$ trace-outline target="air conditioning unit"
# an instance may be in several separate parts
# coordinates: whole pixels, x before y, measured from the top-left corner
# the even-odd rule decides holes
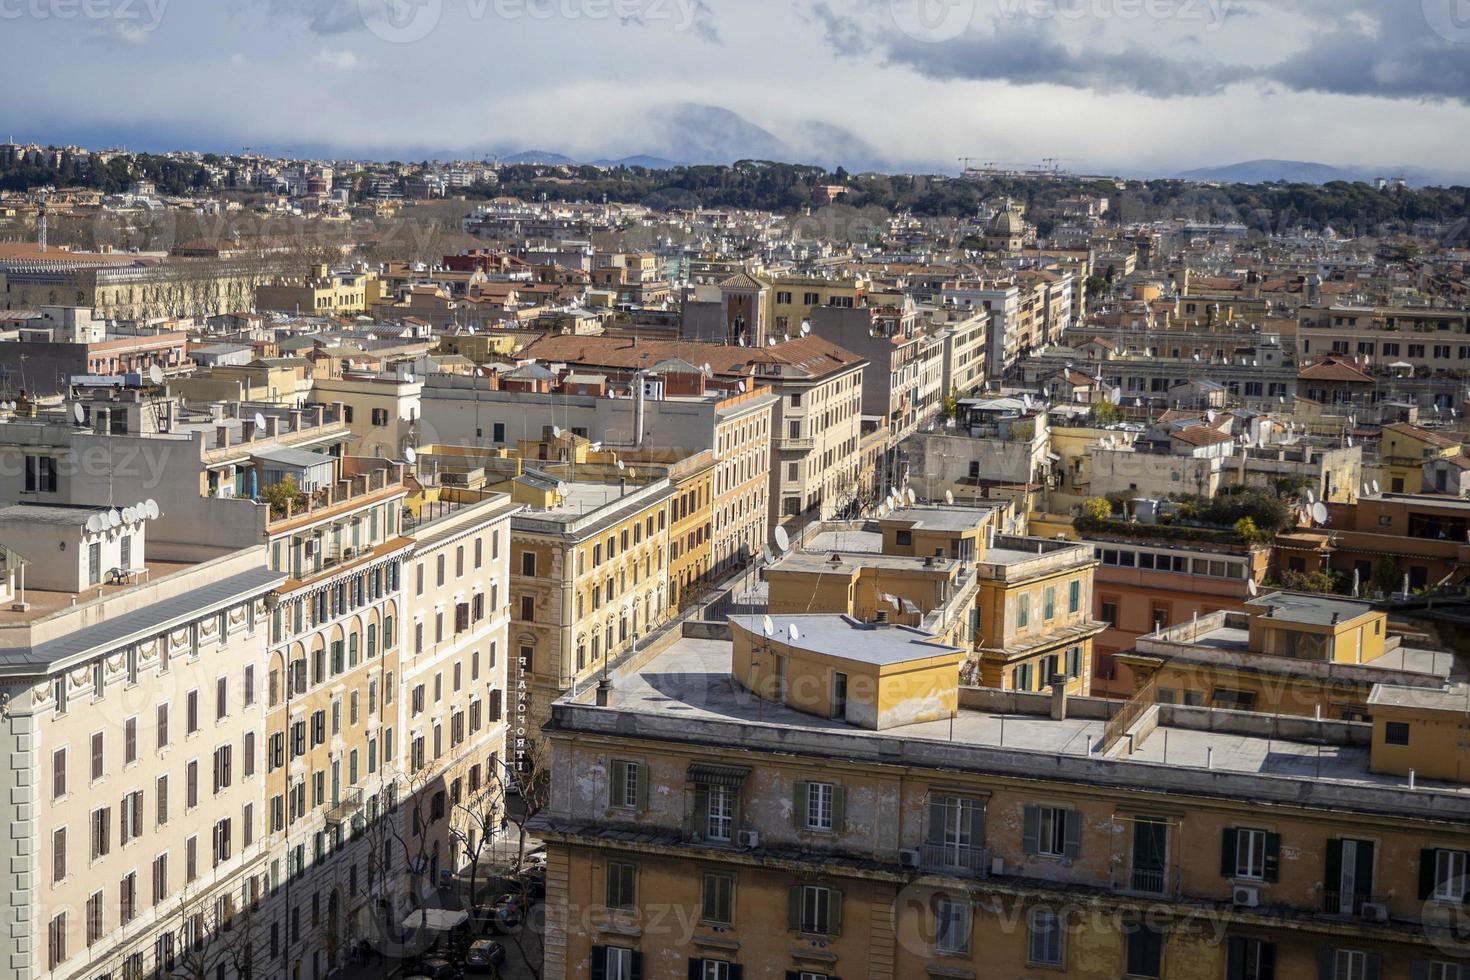
[[[1388,919],[1388,910],[1386,904],[1379,902],[1365,902],[1361,909],[1361,915],[1364,920],[1377,923],[1386,923]]]
[[[1259,889],[1253,886],[1235,886],[1232,890],[1232,904],[1238,907],[1253,908],[1259,905]]]
[[[918,868],[920,864],[920,852],[916,849],[900,849],[898,853],[900,863],[903,867],[910,868]]]
[[[738,842],[741,847],[754,849],[759,846],[760,840],[759,832],[754,830],[744,830],[739,832],[738,837]]]

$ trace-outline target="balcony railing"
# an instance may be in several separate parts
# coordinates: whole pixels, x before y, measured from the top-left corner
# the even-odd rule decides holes
[[[958,873],[982,876],[989,872],[988,852],[985,848],[959,844],[935,843],[926,843],[920,846],[920,865],[925,871]]]
[[[363,802],[363,796],[361,787],[349,788],[326,812],[325,819],[328,824],[341,824],[346,822],[361,809]]]
[[[1143,867],[1133,867],[1130,874],[1130,887],[1133,891],[1151,894],[1164,894],[1166,885],[1166,872],[1163,868]]]

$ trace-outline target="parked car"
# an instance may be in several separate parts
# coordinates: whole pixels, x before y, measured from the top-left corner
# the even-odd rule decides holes
[[[481,939],[472,943],[464,958],[465,969],[470,972],[497,972],[497,968],[504,962],[506,954],[505,949],[501,943],[486,939]]]
[[[491,922],[496,931],[503,932],[511,931],[519,925],[525,916],[525,901],[522,896],[514,894],[504,894],[494,902]]]
[[[421,977],[425,980],[459,980],[463,975],[461,970],[447,960],[439,957],[432,957],[421,960],[411,967],[409,973],[410,977]]]

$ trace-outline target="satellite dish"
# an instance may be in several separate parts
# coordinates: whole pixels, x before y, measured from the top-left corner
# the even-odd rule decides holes
[[[1325,524],[1328,519],[1328,511],[1324,503],[1318,502],[1312,506],[1312,515],[1315,522],[1319,524]]]
[[[161,368],[155,364],[149,367],[148,376],[151,383],[155,386],[162,385],[164,376]]]
[[[1206,416],[1207,422],[1212,425],[1214,424],[1217,418],[1216,412],[1212,409],[1207,411]]]
[[[1353,437],[1349,436],[1346,441],[1349,448],[1353,447],[1355,444]]]
[[[153,498],[149,498],[143,505],[146,517],[150,520],[155,520],[159,517],[161,512],[157,503]]]
[[[745,393],[747,390],[747,386],[744,381],[740,381],[737,385],[737,390],[741,393]]]
[[[1314,491],[1308,490],[1306,495],[1309,506],[1316,503],[1316,497]]]
[[[1027,393],[1022,395],[1022,404],[1024,409],[1029,411],[1033,405],[1031,394]]]
[[[110,509],[106,514],[106,518],[110,527],[113,528],[119,527],[122,523],[122,517],[119,511],[115,509]]]
[[[83,407],[80,403],[74,403],[72,407],[72,413],[74,421],[79,425],[84,423],[85,419],[85,413]]]
[[[101,529],[98,524],[98,515],[89,515],[85,522],[85,528],[90,533],[98,533]]]
[[[777,526],[773,532],[773,539],[779,551],[784,553],[789,547],[790,543],[789,536],[784,527]]]
[[[415,380],[414,376],[411,372],[404,375],[404,382],[408,384],[413,384]]]
[[[411,446],[405,448],[404,455],[407,462],[411,465],[417,462],[417,451]]]
[[[797,627],[794,623],[788,625],[788,636],[791,643],[797,642],[800,638],[800,634]]]
[[[803,320],[800,329],[801,336],[806,336],[810,334],[812,328],[809,320]]]
[[[1254,597],[1258,596],[1259,592],[1259,588],[1254,579],[1249,579],[1247,585],[1248,591],[1251,596]]]
[[[1115,404],[1120,404],[1122,400],[1122,391],[1120,387],[1115,387],[1110,391],[1111,401]]]
[[[137,518],[135,511],[133,507],[125,507],[121,515],[123,523],[131,525],[136,522]]]
[[[559,426],[553,426],[551,431],[554,439],[558,439],[562,436],[562,431]]]
[[[570,489],[569,485],[563,481],[559,481],[556,487],[556,491],[558,495],[564,497],[569,493]]]
[[[762,629],[765,636],[769,638],[774,635],[774,623],[768,614],[762,616]]]
[[[946,490],[945,497],[946,503],[952,505],[954,502],[954,496],[952,491]]]
[[[615,462],[619,471],[622,471],[626,469],[626,464],[620,459]]]
[[[475,377],[484,377],[485,373],[482,368],[475,368]]]
[[[708,375],[712,375],[712,368],[709,362],[705,362],[702,366],[702,370],[704,374]]]
[[[906,490],[906,497],[907,501],[910,505],[914,505],[916,502],[916,495],[913,489],[911,487]]]
[[[262,412],[256,412],[253,418],[253,421],[257,431],[263,431],[266,427],[266,420]]]
[[[629,479],[635,479],[637,476],[637,471],[633,468],[629,468],[627,471],[627,475]]]
[[[1375,496],[1381,494],[1381,487],[1379,482],[1375,480],[1372,484],[1372,491]]]

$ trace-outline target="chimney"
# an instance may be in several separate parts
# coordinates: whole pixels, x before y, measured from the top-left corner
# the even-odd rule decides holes
[[[1066,678],[1062,676],[1054,676],[1052,680],[1050,716],[1052,720],[1059,721],[1066,720],[1068,696],[1066,688]]]
[[[280,417],[273,415],[266,418],[266,425],[267,435],[270,437],[275,437],[279,435],[280,425]]]
[[[229,431],[228,427],[223,424],[217,424],[215,427],[215,444],[216,448],[228,448]],[[251,423],[246,423],[247,428]],[[248,433],[246,438],[248,439]]]

